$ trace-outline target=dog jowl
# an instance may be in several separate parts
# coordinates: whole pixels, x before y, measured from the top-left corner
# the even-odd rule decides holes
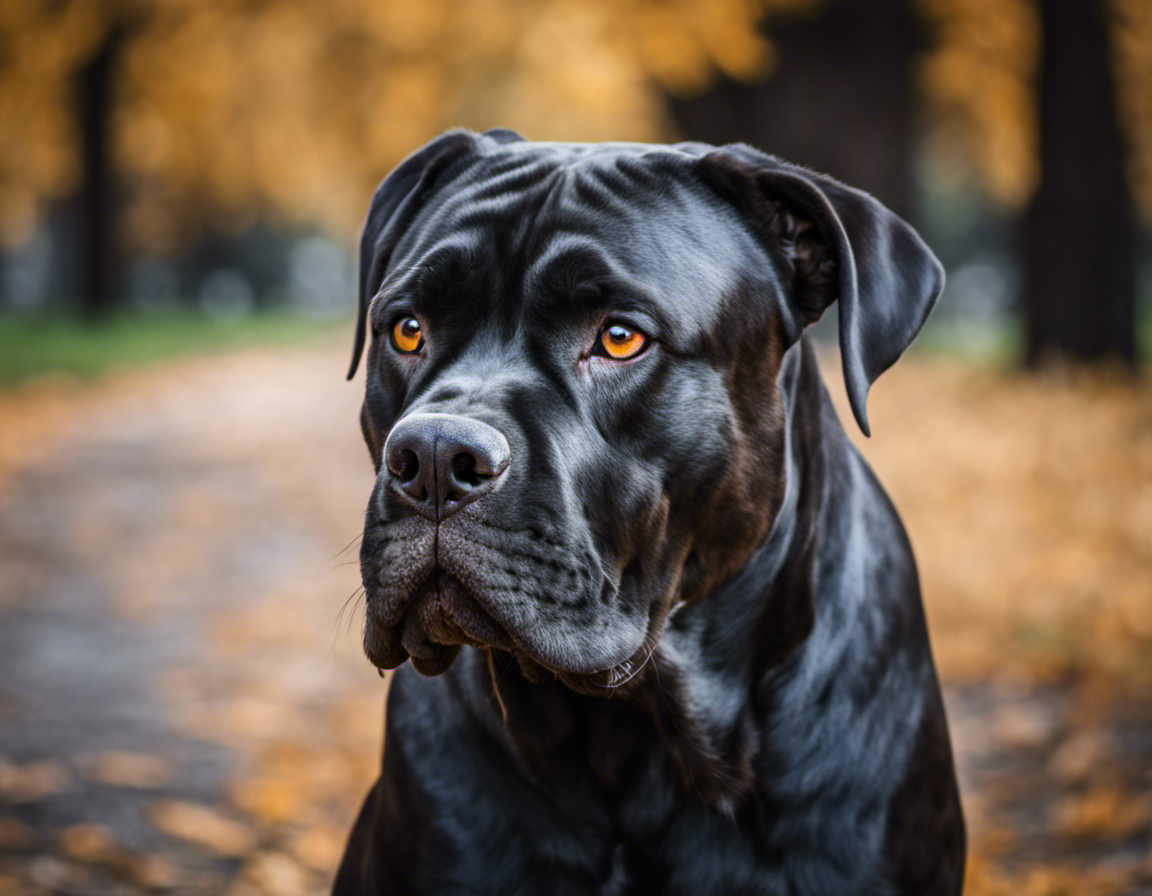
[[[857,423],[867,433],[867,390],[912,341],[943,286],[941,267],[913,230],[865,194],[743,146],[532,143],[504,131],[446,133],[412,155],[380,185],[361,242],[360,313],[352,373],[367,341],[367,391],[360,422],[378,473],[366,514],[361,563],[366,593],[364,647],[374,666],[392,670],[382,772],[355,825],[335,886],[336,893],[949,894],[962,888],[964,835],[946,724],[928,644],[912,552],[895,511],[835,417],[803,330],[836,303],[844,380]]]

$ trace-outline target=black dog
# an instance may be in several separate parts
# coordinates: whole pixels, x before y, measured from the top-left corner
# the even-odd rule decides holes
[[[867,389],[911,342],[942,288],[942,268],[913,230],[867,195],[743,146],[532,143],[500,131],[446,133],[407,159],[377,190],[362,239],[359,325],[352,370],[372,329],[362,427],[379,474],[367,511],[361,561],[366,594],[365,650],[377,668],[399,668],[390,687],[383,771],[358,818],[334,886],[336,894],[956,894],[962,887],[965,839],[946,724],[927,637],[912,554],[898,516],[833,413],[803,329],[838,299],[843,369],[853,410],[864,432]]]

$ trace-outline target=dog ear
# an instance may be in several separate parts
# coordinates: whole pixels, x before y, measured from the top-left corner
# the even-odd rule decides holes
[[[524,139],[514,132],[499,128],[481,135],[461,129],[442,134],[406,158],[380,185],[375,192],[363,230],[360,245],[358,294],[358,319],[351,365],[347,378],[351,380],[357,369],[367,336],[367,307],[379,285],[396,244],[435,181],[451,163],[476,145],[479,140],[489,139],[502,144]]]
[[[909,225],[867,194],[744,146],[734,146],[703,156],[697,163],[699,172],[711,186],[751,216],[770,251],[783,258],[793,275],[793,303],[805,325],[816,321],[832,301],[839,300],[839,336],[843,370],[850,406],[863,433],[870,435],[866,406],[870,385],[895,362],[916,336],[944,287],[944,268],[918,235]]]

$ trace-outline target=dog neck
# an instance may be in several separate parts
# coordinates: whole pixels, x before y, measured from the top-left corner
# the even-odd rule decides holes
[[[816,615],[812,579],[819,514],[824,491],[825,447],[830,408],[811,345],[804,339],[784,355],[778,382],[785,410],[784,439],[783,499],[768,536],[738,572],[703,601],[681,609],[671,617],[653,659],[652,686],[644,695],[688,787],[716,806],[733,806],[752,783],[752,760],[759,749],[759,732],[752,720],[763,717],[763,702],[768,698],[761,685],[785,664],[810,633]]]

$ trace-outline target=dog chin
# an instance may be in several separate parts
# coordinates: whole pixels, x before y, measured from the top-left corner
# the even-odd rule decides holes
[[[630,649],[627,658],[614,662],[610,656],[592,668],[577,657],[574,662],[556,654],[555,644],[532,645],[509,634],[456,579],[438,569],[411,599],[397,624],[388,626],[373,620],[370,611],[364,626],[364,650],[370,662],[381,670],[395,669],[409,659],[416,670],[425,676],[437,676],[448,670],[464,645],[480,649],[494,648],[511,652],[530,681],[542,681],[557,678],[574,690],[588,694],[602,694],[616,690],[635,678],[650,652],[644,644]]]
[[[441,674],[449,668],[462,646],[512,648],[514,643],[507,633],[456,580],[438,569],[411,597],[397,624],[389,626],[372,619],[372,612],[366,617],[364,633],[364,649],[370,661],[380,669],[394,669],[410,658],[415,668],[423,674],[432,676]]]

